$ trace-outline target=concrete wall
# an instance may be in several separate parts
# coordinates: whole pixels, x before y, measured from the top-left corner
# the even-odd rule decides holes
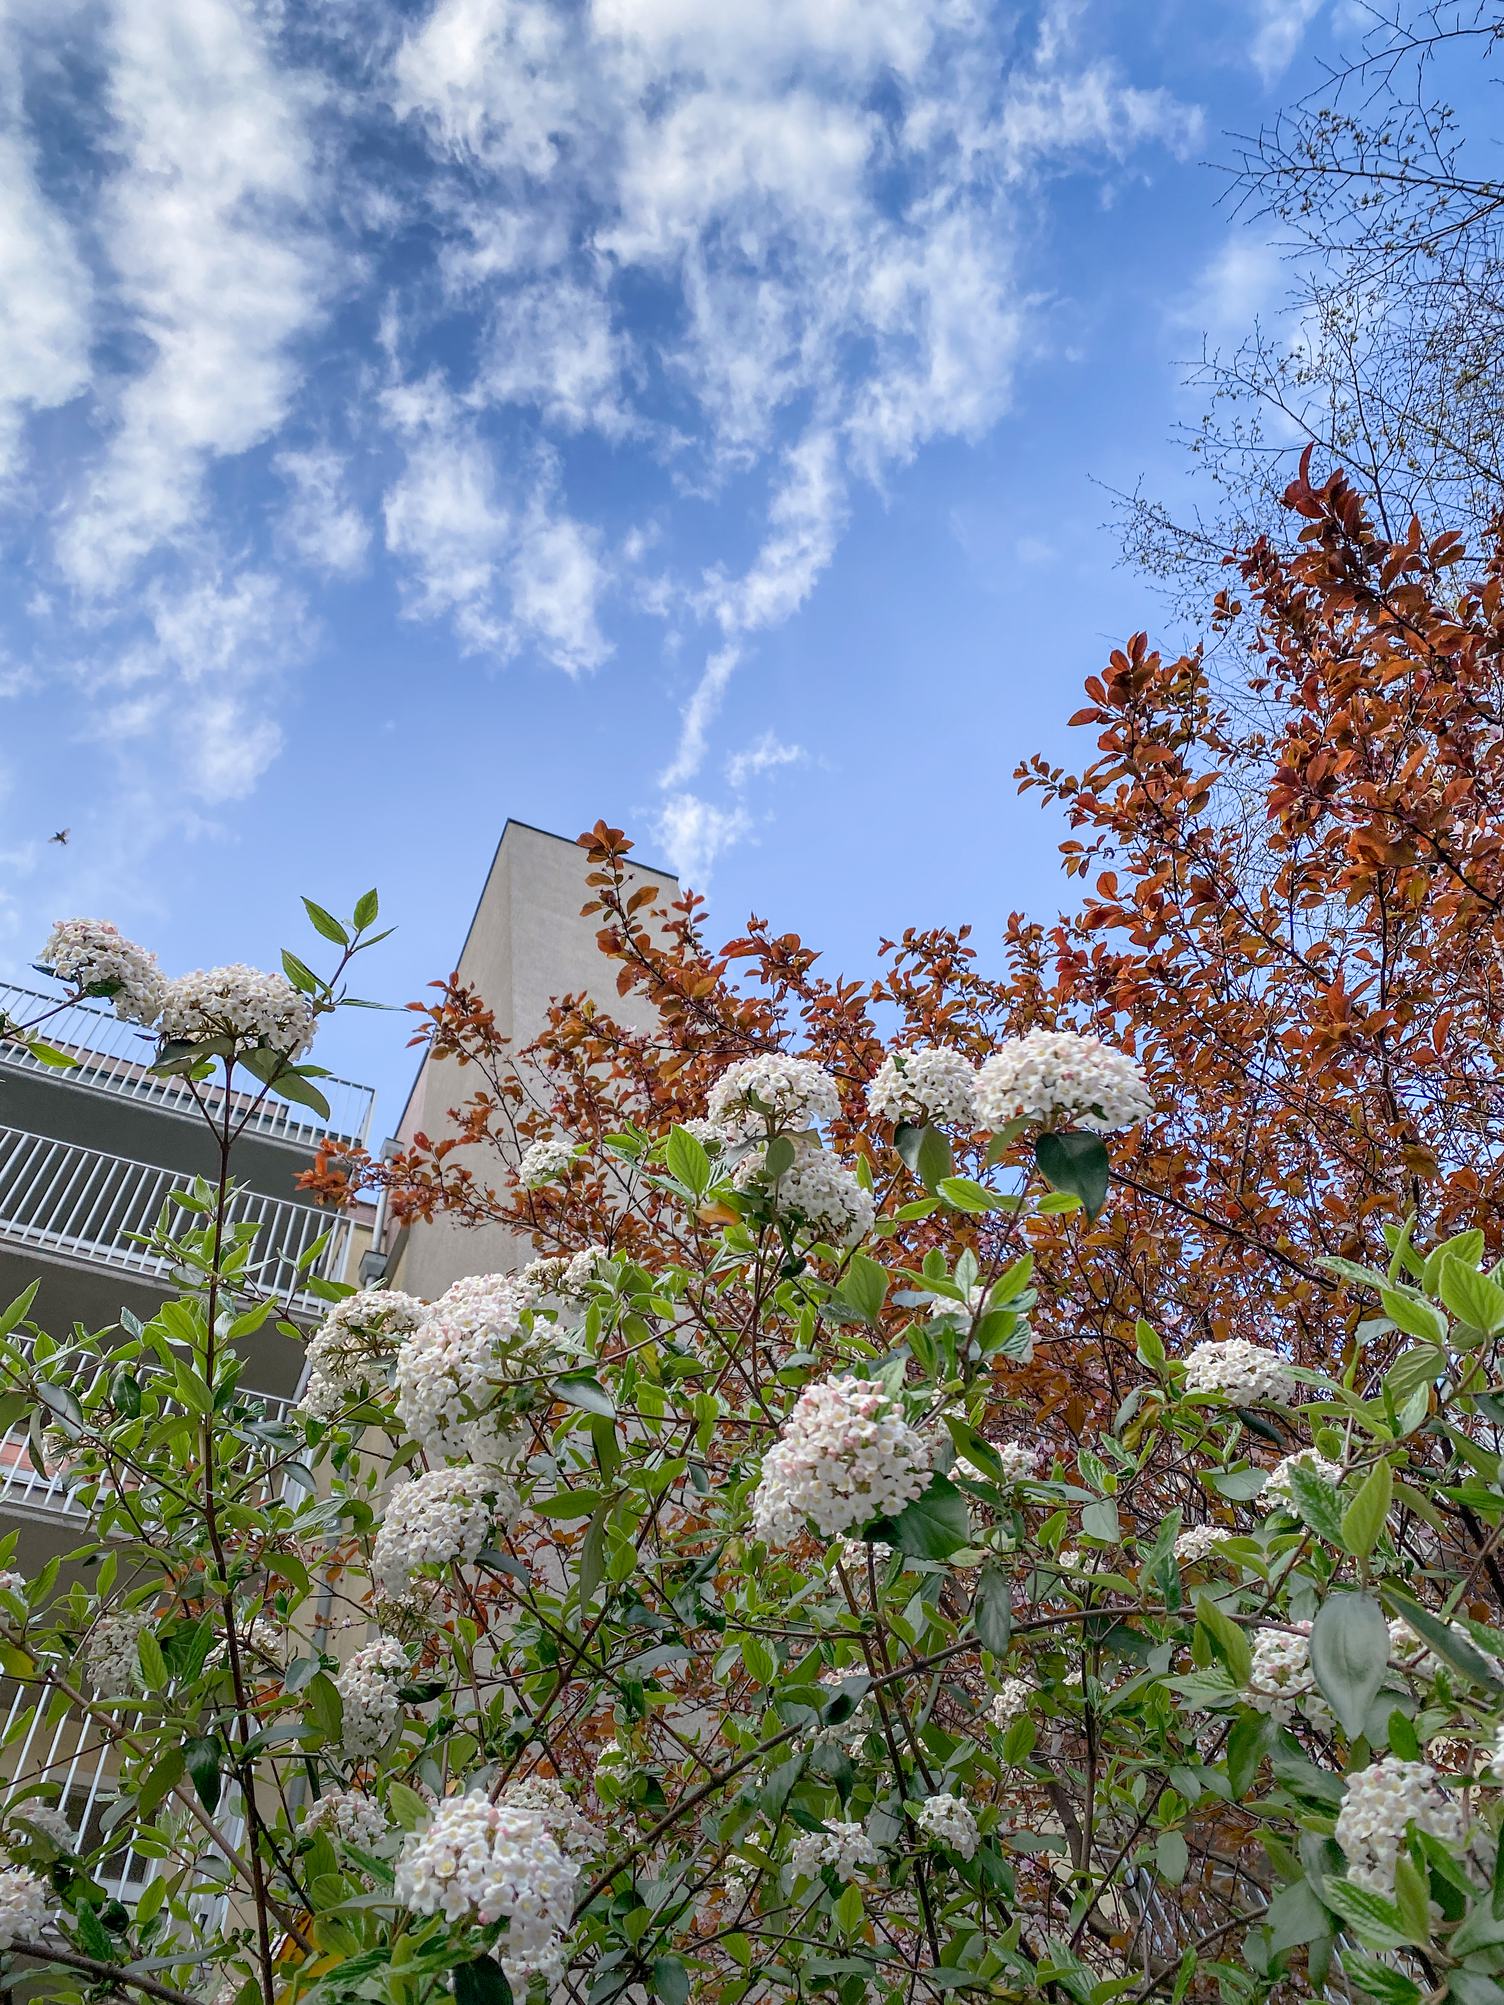
[[[550,1001],[561,994],[586,991],[628,1023],[646,1026],[650,1016],[638,999],[617,997],[614,968],[596,947],[599,918],[581,916],[588,860],[575,842],[508,820],[456,966],[462,980],[474,986],[495,1015],[498,1030],[520,1050],[542,1030]],[[532,1258],[533,1246],[498,1224],[469,1228],[444,1218],[414,1225],[392,1243],[387,1282],[429,1300],[464,1274],[509,1270]],[[424,1058],[395,1138],[404,1145],[420,1130],[434,1140],[457,1132],[449,1113],[483,1084],[471,1067]],[[494,1150],[484,1147],[469,1151],[477,1180],[499,1188],[502,1167]],[[667,900],[677,895],[677,880],[665,872],[634,865],[631,881],[660,885]]]

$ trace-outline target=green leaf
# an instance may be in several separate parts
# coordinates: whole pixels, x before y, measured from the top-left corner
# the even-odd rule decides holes
[[[509,1983],[499,1964],[490,1956],[482,1956],[453,1970],[453,1995],[456,2005],[514,2005],[513,1993]]]
[[[1438,1292],[1447,1308],[1463,1322],[1491,1337],[1504,1329],[1504,1287],[1453,1255],[1443,1258]]]
[[[99,1961],[115,1965],[119,1950],[93,1908],[85,1901],[80,1901],[74,1911],[73,1918],[80,1948],[88,1955]]]
[[[387,1807],[399,1829],[409,1832],[419,1828],[426,1823],[431,1813],[429,1806],[418,1792],[394,1779],[387,1788]]]
[[[712,1182],[712,1169],[709,1157],[700,1140],[677,1125],[671,1130],[665,1150],[665,1159],[670,1175],[699,1198]]]
[[[838,1290],[839,1296],[867,1321],[876,1323],[881,1313],[889,1287],[889,1274],[879,1263],[860,1252],[853,1254]]]
[[[346,947],[350,944],[349,936],[344,926],[323,908],[305,896],[302,901],[311,923],[319,934],[332,942]]]
[[[1342,1969],[1355,1986],[1384,2005],[1419,2005],[1423,1994],[1419,1986],[1401,1972],[1350,1949],[1343,1949],[1341,1957]]]
[[[340,1739],[343,1721],[342,1699],[335,1685],[325,1672],[320,1672],[310,1680],[307,1689],[306,1715],[328,1741],[334,1742]]]
[[[154,1633],[149,1629],[142,1629],[137,1638],[138,1657],[145,1682],[148,1690],[156,1691],[164,1688],[168,1681],[168,1672],[160,1645]]]
[[[1390,1661],[1390,1641],[1387,1623],[1379,1605],[1369,1595],[1341,1593],[1330,1596],[1317,1613],[1310,1640],[1311,1665],[1317,1684],[1349,1738],[1356,1738],[1363,1730],[1368,1711],[1381,1686]]]
[[[1205,1633],[1212,1652],[1226,1668],[1237,1686],[1246,1687],[1251,1673],[1252,1663],[1250,1647],[1241,1627],[1207,1594],[1197,1596],[1195,1605],[1197,1621]]]
[[[27,1315],[40,1286],[40,1280],[34,1280],[14,1299],[0,1316],[0,1336],[8,1335]]]
[[[1489,1661],[1475,1645],[1456,1627],[1439,1619],[1394,1586],[1385,1586],[1384,1596],[1389,1606],[1434,1653],[1463,1676],[1495,1696],[1504,1691],[1504,1687]]]
[[[1397,1906],[1376,1892],[1356,1886],[1347,1880],[1329,1876],[1323,1881],[1322,1897],[1327,1907],[1341,1919],[1353,1925],[1366,1946],[1383,1951],[1406,1947],[1411,1940]]]
[[[1446,1319],[1432,1305],[1416,1297],[1398,1290],[1386,1288],[1379,1291],[1384,1314],[1403,1332],[1433,1347],[1443,1345],[1447,1337]]]
[[[779,1134],[773,1137],[766,1146],[762,1168],[767,1181],[772,1182],[785,1175],[795,1166],[796,1154],[792,1140],[786,1135]]]
[[[984,1648],[999,1657],[1006,1654],[1011,1639],[1012,1625],[1011,1591],[1008,1576],[997,1567],[986,1567],[981,1572],[973,1602],[972,1617],[978,1638]]]
[[[580,1548],[577,1575],[580,1608],[582,1612],[590,1603],[604,1576],[605,1568],[605,1529],[610,1507],[604,1501],[593,1514]]]
[[[551,1388],[555,1396],[579,1409],[606,1419],[614,1419],[616,1411],[612,1397],[592,1374],[582,1371],[563,1374],[552,1381]]]
[[[970,1537],[969,1517],[965,1497],[947,1477],[938,1474],[933,1477],[926,1491],[889,1521],[890,1541],[908,1556],[940,1560],[946,1558],[966,1545]]]
[[[1081,1533],[1085,1536],[1112,1544],[1118,1543],[1121,1534],[1117,1504],[1110,1498],[1097,1500],[1083,1508],[1080,1521]]]
[[[1317,1941],[1331,1932],[1331,1923],[1327,1911],[1308,1881],[1302,1879],[1290,1883],[1281,1888],[1270,1902],[1265,1918],[1270,1931],[1269,1952],[1276,1954]]]
[[[940,1131],[931,1126],[902,1124],[895,1130],[895,1144],[903,1162],[927,1189],[934,1191],[941,1179],[948,1178],[952,1170],[952,1155],[948,1140]]]
[[[1370,1472],[1343,1516],[1341,1524],[1342,1542],[1348,1552],[1360,1559],[1366,1559],[1376,1543],[1387,1520],[1393,1495],[1393,1470],[1387,1462],[1381,1462]]]
[[[1095,1219],[1104,1207],[1108,1191],[1110,1170],[1106,1145],[1099,1135],[1084,1130],[1042,1134],[1036,1142],[1035,1155],[1039,1169],[1054,1190],[1077,1196],[1081,1201],[1089,1219]]]
[[[218,1742],[206,1736],[191,1736],[184,1740],[183,1747],[186,1769],[198,1796],[205,1809],[212,1815],[219,1802],[221,1790],[220,1756]]]
[[[76,1069],[80,1063],[78,1059],[39,1039],[23,1039],[24,1048],[40,1063],[50,1068],[59,1070]]]
[[[1290,1464],[1287,1473],[1300,1518],[1321,1538],[1339,1549],[1343,1547],[1342,1510],[1340,1494],[1319,1476],[1297,1461]]]
[[[690,1980],[685,1964],[678,1956],[655,1958],[652,1965],[652,1980],[650,1994],[654,1999],[664,2001],[664,2005],[687,2005],[690,1995]]]
[[[313,1084],[306,1070],[290,1064],[284,1055],[266,1048],[259,1047],[240,1054],[240,1063],[272,1091],[285,1100],[308,1107],[325,1119],[330,1118],[330,1105],[322,1091]]]
[[[1155,1841],[1156,1862],[1160,1875],[1169,1884],[1177,1887],[1183,1882],[1189,1863],[1189,1853],[1186,1839],[1178,1829],[1159,1832]]]
[[[980,1215],[995,1210],[1008,1208],[1009,1201],[1005,1196],[992,1190],[973,1179],[962,1176],[946,1176],[939,1179],[934,1187],[937,1195],[952,1208],[968,1214]]]
[[[373,924],[379,915],[379,902],[377,890],[373,887],[361,896],[356,902],[353,915],[355,927],[359,931],[363,931]]]

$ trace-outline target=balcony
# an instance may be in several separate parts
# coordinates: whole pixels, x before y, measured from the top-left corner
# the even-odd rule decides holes
[[[174,1191],[190,1181],[179,1172],[14,1128],[0,1127],[0,1244],[170,1284],[175,1278],[172,1264],[131,1236],[149,1232]],[[248,1275],[263,1294],[281,1297],[292,1315],[320,1315],[326,1307],[308,1287],[309,1278],[343,1279],[354,1228],[349,1218],[247,1189],[237,1192],[229,1211],[233,1221],[253,1220],[260,1229]],[[298,1261],[326,1234],[328,1241],[307,1274],[299,1272]],[[185,1224],[190,1215],[174,1210],[168,1215]]]
[[[158,1077],[149,1070],[156,1044],[148,1034],[116,1018],[110,1010],[85,1003],[69,1005],[38,1026],[36,1036],[78,1062],[66,1071],[48,1067],[17,1044],[0,1039],[0,1064],[98,1091],[126,1097],[199,1122],[203,1119],[188,1083],[179,1077]],[[326,1136],[363,1143],[369,1130],[373,1096],[371,1089],[332,1077],[318,1083],[331,1107],[328,1121],[309,1110],[268,1096],[248,1119],[246,1132],[311,1148]],[[17,985],[0,983],[0,1019],[31,1021],[56,1000]],[[200,1083],[197,1090],[211,1108],[223,1108],[224,1087]],[[251,1097],[237,1095],[238,1111],[248,1112],[255,1104]]]

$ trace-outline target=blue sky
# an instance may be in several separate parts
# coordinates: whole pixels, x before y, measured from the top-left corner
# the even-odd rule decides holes
[[[970,920],[984,949],[1015,907],[1048,913],[1058,895],[1051,828],[1009,778],[1035,748],[1065,757],[1079,685],[1117,638],[1162,616],[1144,582],[1118,569],[1099,482],[1174,494],[1186,476],[1171,430],[1193,414],[1175,364],[1277,303],[1278,255],[1218,207],[1226,131],[1249,131],[1308,82],[1357,20],[1349,0],[1067,0],[1037,8],[954,0],[317,0],[12,0],[0,21],[0,563],[0,965],[21,972],[56,916],[108,916],[157,949],[168,971],[300,945],[298,893],[344,908],[372,880],[397,931],[364,985],[400,1002],[449,965],[507,815],[571,834],[603,815],[703,887],[728,934],[751,909],[804,933],[854,972],[903,924]],[[325,1038],[323,1062],[378,1082],[392,1119],[409,1071],[401,1018],[352,1017]]]

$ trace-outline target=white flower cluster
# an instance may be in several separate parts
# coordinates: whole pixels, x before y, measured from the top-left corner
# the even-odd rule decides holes
[[[865,1090],[869,1109],[874,1115],[893,1124],[955,1124],[970,1128],[976,1126],[975,1069],[961,1053],[941,1047],[890,1052]]]
[[[336,1304],[308,1344],[305,1386],[299,1402],[300,1411],[321,1423],[331,1421],[345,1408],[367,1398],[376,1388],[377,1374],[396,1349],[399,1339],[416,1328],[424,1313],[423,1304],[401,1290],[364,1289]]]
[[[946,1845],[967,1861],[973,1856],[981,1839],[975,1817],[969,1807],[953,1794],[939,1793],[926,1798],[918,1807],[916,1817],[919,1826],[927,1836]]]
[[[112,987],[110,1001],[118,1019],[147,1026],[157,1022],[168,988],[155,955],[124,937],[110,922],[78,918],[56,922],[45,943],[38,961],[59,981],[80,992]]]
[[[309,1833],[321,1829],[366,1851],[370,1851],[380,1843],[388,1828],[385,1814],[379,1802],[360,1791],[332,1789],[324,1792],[309,1808],[303,1820],[303,1831]]]
[[[707,1116],[724,1139],[757,1141],[773,1134],[805,1132],[839,1117],[839,1092],[832,1076],[812,1061],[773,1052],[734,1062],[715,1083],[707,1098]]]
[[[802,1142],[796,1145],[794,1163],[776,1179],[766,1180],[763,1151],[757,1150],[739,1166],[737,1180],[742,1186],[754,1175],[764,1178],[777,1211],[794,1216],[833,1244],[846,1247],[858,1245],[870,1232],[876,1216],[875,1198],[839,1160],[816,1143]]]
[[[408,1654],[401,1644],[391,1637],[380,1636],[353,1653],[334,1682],[343,1706],[342,1736],[346,1751],[357,1759],[372,1754],[386,1742],[397,1722],[401,1711],[398,1689],[410,1676]]]
[[[141,1684],[141,1671],[137,1640],[147,1624],[147,1617],[139,1611],[102,1616],[95,1624],[86,1643],[84,1657],[93,1690],[98,1697],[118,1697],[139,1691]]]
[[[1395,1618],[1389,1625],[1392,1663],[1413,1678],[1426,1682],[1445,1672],[1454,1685],[1471,1682],[1466,1676],[1448,1665],[1414,1634],[1402,1620]],[[1478,1644],[1475,1639],[1462,1632],[1462,1640],[1478,1651],[1494,1676],[1504,1677],[1504,1664]],[[1455,1625],[1449,1625],[1454,1635],[1458,1633]]]
[[[1201,1341],[1191,1350],[1185,1362],[1183,1389],[1188,1393],[1219,1393],[1239,1404],[1254,1405],[1269,1401],[1283,1403],[1291,1397],[1295,1383],[1290,1375],[1288,1363],[1280,1355],[1243,1338]]]
[[[0,1569],[0,1591],[24,1596],[28,1584],[25,1575],[13,1569]]]
[[[880,1717],[874,1695],[869,1691],[859,1697],[843,1719],[819,1722],[801,1734],[796,1745],[811,1746],[822,1744],[853,1750],[880,1726]],[[860,1671],[831,1668],[820,1673],[819,1684],[828,1691],[838,1694],[849,1679],[861,1675]]]
[[[182,975],[168,984],[161,1012],[160,1033],[166,1041],[194,1044],[217,1039],[231,1040],[237,1053],[264,1046],[290,1060],[298,1057],[313,1043],[315,1019],[312,1003],[280,974],[265,972],[241,963]]]
[[[49,1920],[48,1888],[43,1880],[25,1868],[10,1866],[0,1868],[0,1950],[10,1949],[18,1940],[34,1939],[47,1928]]]
[[[722,1146],[724,1138],[720,1128],[709,1117],[690,1117],[677,1123],[684,1131],[699,1141],[709,1154],[715,1154]]]
[[[978,1316],[984,1312],[991,1289],[989,1284],[979,1282],[968,1290],[964,1302],[951,1296],[931,1295],[929,1312],[930,1320],[947,1323],[958,1329],[969,1329]]]
[[[1259,1502],[1264,1511],[1279,1508],[1298,1516],[1298,1510],[1292,1472],[1297,1468],[1304,1470],[1328,1487],[1336,1488],[1341,1485],[1344,1473],[1342,1468],[1321,1455],[1316,1449],[1307,1447],[1296,1451],[1280,1460],[1271,1471],[1259,1497]]]
[[[1293,1719],[1299,1706],[1315,1724],[1330,1721],[1330,1710],[1317,1691],[1311,1668],[1309,1638],[1312,1624],[1300,1621],[1287,1630],[1262,1629],[1252,1644],[1250,1674],[1244,1694],[1246,1704],[1284,1724]]]
[[[865,1578],[870,1553],[873,1567],[880,1572],[893,1555],[895,1549],[890,1543],[880,1540],[865,1540],[854,1538],[842,1538],[836,1549],[836,1557],[848,1568]]]
[[[385,1518],[373,1546],[371,1572],[386,1595],[399,1597],[415,1574],[427,1566],[471,1563],[485,1543],[496,1519],[516,1508],[515,1493],[496,1469],[465,1465],[428,1471],[398,1486],[388,1499]]]
[[[1357,1885],[1387,1895],[1393,1892],[1397,1856],[1409,1825],[1438,1838],[1450,1851],[1461,1852],[1467,1832],[1462,1806],[1444,1787],[1436,1771],[1425,1763],[1386,1756],[1348,1777],[1343,1804],[1336,1821],[1334,1836],[1348,1861],[1348,1877]]]
[[[576,1160],[574,1144],[561,1137],[546,1136],[533,1141],[521,1154],[515,1171],[517,1183],[524,1189],[536,1189],[555,1182],[567,1173]]]
[[[6,1804],[3,1814],[7,1822],[21,1826],[20,1836],[23,1841],[28,1841],[37,1833],[63,1849],[73,1850],[75,1835],[70,1821],[59,1807],[35,1798],[28,1798],[22,1801]]]
[[[773,1545],[793,1542],[810,1518],[827,1539],[851,1532],[877,1517],[893,1515],[924,1492],[932,1473],[926,1444],[882,1385],[840,1376],[810,1385],[802,1391],[776,1443],[765,1456],[752,1508],[755,1535]]]
[[[1035,1696],[1034,1689],[1022,1678],[1011,1676],[1002,1680],[989,1702],[988,1717],[992,1725],[1005,1732],[1017,1718],[1025,1716]]]
[[[881,1852],[860,1822],[833,1820],[819,1831],[802,1833],[793,1841],[789,1856],[790,1864],[798,1878],[812,1878],[825,1866],[832,1866],[838,1878],[844,1881],[852,1879],[860,1867],[878,1864]]]
[[[438,1299],[401,1343],[394,1376],[396,1414],[407,1432],[430,1456],[462,1456],[482,1448],[486,1429],[477,1433],[476,1422],[490,1402],[509,1384],[547,1368],[548,1348],[524,1331],[523,1315],[537,1300],[535,1288],[521,1278],[499,1274],[464,1278]]]
[[[550,1295],[572,1305],[583,1305],[590,1300],[595,1290],[605,1279],[602,1269],[612,1258],[608,1248],[598,1243],[592,1243],[571,1256],[540,1257],[528,1263],[521,1271],[519,1280],[539,1296]]]
[[[582,1859],[591,1856],[599,1847],[599,1834],[595,1826],[579,1812],[561,1781],[554,1777],[536,1774],[507,1783],[498,1800],[506,1807],[532,1812],[542,1818],[546,1827],[567,1856]]]
[[[243,1667],[248,1667],[253,1677],[262,1669],[264,1660],[270,1660],[280,1665],[285,1654],[282,1626],[274,1617],[259,1613],[245,1630],[238,1632],[239,1655]],[[205,1660],[206,1668],[229,1664],[228,1644],[222,1639],[210,1651]]]
[[[1185,1564],[1194,1564],[1211,1557],[1228,1534],[1225,1528],[1214,1524],[1201,1524],[1185,1528],[1176,1536],[1173,1547],[1174,1558]]]
[[[443,1799],[426,1827],[408,1836],[397,1868],[395,1890],[398,1903],[417,1914],[442,1914],[449,1922],[488,1925],[505,1919],[508,1931],[494,1951],[513,1989],[524,1996],[533,1976],[555,1977],[560,1967],[563,1935],[569,1926],[580,1865],[567,1858],[538,1810],[490,1803],[478,1795]]]
[[[1131,1126],[1153,1113],[1153,1104],[1140,1067],[1131,1057],[1094,1039],[1067,1032],[1036,1030],[1006,1043],[980,1066],[975,1084],[979,1125],[996,1132],[1018,1118],[1050,1124],[1063,1118],[1090,1129],[1109,1131]]]
[[[1009,1486],[1037,1478],[1040,1462],[1040,1449],[1038,1444],[1014,1440],[991,1440],[988,1444],[994,1451],[1001,1465],[1001,1481]]]

